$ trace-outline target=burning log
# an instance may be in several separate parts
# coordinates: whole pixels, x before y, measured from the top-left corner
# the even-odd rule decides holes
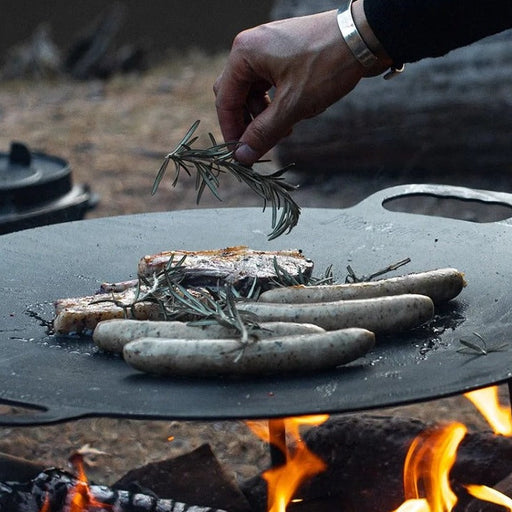
[[[68,512],[72,510],[103,512],[214,512],[224,512],[221,510],[208,507],[190,505],[171,499],[160,499],[152,495],[114,489],[104,486],[89,484],[69,473],[58,469],[49,469],[42,472],[29,483],[19,484],[0,483],[0,510],[12,512],[40,512],[44,511],[59,512]]]
[[[504,508],[502,506],[476,499],[473,499],[467,506],[463,512],[503,512]],[[512,496],[512,474],[510,474],[493,486],[493,490],[494,489],[500,492],[506,496]]]
[[[338,505],[338,509],[347,512],[374,512],[378,510],[394,510],[404,501],[403,484],[403,468],[408,449],[412,440],[432,426],[415,419],[365,415],[333,418],[320,426],[308,431],[303,437],[309,449],[326,463],[327,468],[301,487],[295,495],[303,501],[289,506],[290,511],[317,509],[333,510],[333,503]],[[470,499],[463,486],[469,482],[492,486],[512,472],[512,440],[489,433],[467,433],[460,446],[456,461],[451,473],[452,487],[460,499],[453,512],[463,511]],[[243,490],[255,511],[262,512],[266,511],[266,483],[258,477],[244,484]]]

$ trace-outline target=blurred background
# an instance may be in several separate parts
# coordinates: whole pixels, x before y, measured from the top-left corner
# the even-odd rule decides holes
[[[235,34],[264,22],[336,8],[336,0],[234,0],[125,2],[38,2],[23,0],[3,5],[3,26],[0,37],[0,150],[6,159],[12,141],[22,142],[29,150],[60,157],[69,165],[69,179],[88,185],[91,196],[87,216],[104,216],[195,207],[261,205],[259,198],[247,193],[244,186],[226,175],[219,190],[223,203],[206,193],[198,206],[193,181],[182,178],[173,191],[168,176],[154,197],[149,193],[164,155],[172,149],[196,119],[200,121],[198,144],[208,145],[208,131],[221,141],[214,104],[213,83],[223,68]],[[512,95],[510,84],[512,30],[451,52],[441,59],[427,59],[407,66],[407,71],[394,80],[363,79],[355,91],[317,117],[297,124],[292,133],[265,157],[270,161],[258,167],[263,173],[294,162],[287,180],[301,185],[294,197],[301,206],[349,207],[376,190],[403,183],[438,183],[510,192],[512,113]],[[13,211],[14,201],[4,193],[0,198],[0,216]],[[24,208],[31,196],[41,196],[40,191],[28,190],[22,200]],[[443,206],[437,201],[421,208],[439,212]],[[3,175],[4,190],[9,187],[9,176]]]
[[[85,184],[90,196],[89,202],[81,202],[86,211],[67,213],[55,220],[74,220],[73,216],[97,217],[151,211],[196,207],[196,195],[192,180],[182,180],[175,191],[169,191],[170,176],[155,197],[150,194],[155,176],[164,156],[181,138],[196,119],[201,120],[199,144],[208,145],[208,131],[222,141],[216,118],[212,86],[223,66],[233,39],[238,32],[269,20],[272,1],[251,2],[236,0],[142,2],[133,0],[109,3],[98,0],[83,2],[50,1],[45,3],[24,0],[3,4],[2,17],[4,21],[0,37],[0,191],[0,224],[4,215],[26,215],[33,202],[46,201],[44,208],[51,210],[56,199],[49,189],[69,189],[72,184]],[[30,152],[44,155],[32,160],[32,168],[46,164],[53,155],[62,159],[52,171],[59,172],[58,165],[69,166],[66,179],[72,183],[52,182],[44,188],[25,188],[15,197],[21,188],[18,175],[6,172],[10,148],[13,141],[22,143]],[[234,204],[259,205],[258,199],[241,193],[242,187],[228,178],[222,187],[223,206]],[[219,205],[218,200],[206,194],[199,207]]]
[[[176,0],[152,0],[148,3],[137,0],[127,0],[122,3],[112,5],[124,12],[124,20],[117,33],[117,39],[120,44],[130,44],[136,41],[143,41],[156,53],[165,51],[171,48],[182,50],[194,46],[210,52],[228,49],[234,36],[239,31],[268,20],[272,0],[249,2],[242,0],[212,0],[208,1],[194,0],[185,2]],[[92,21],[104,12],[108,3],[101,0],[88,0],[84,2],[72,2],[61,0],[53,0],[49,2],[39,2],[31,0],[22,0],[15,2],[5,2],[2,8],[3,26],[0,32],[0,51],[4,52],[13,46],[32,37],[40,23],[47,23],[51,30],[53,39],[59,47],[65,48],[75,41],[78,34],[88,28]]]

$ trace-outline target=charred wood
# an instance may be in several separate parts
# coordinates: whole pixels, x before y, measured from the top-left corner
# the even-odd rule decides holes
[[[289,510],[307,510],[308,503],[319,505],[324,500],[328,503],[338,503],[343,512],[374,512],[378,510],[393,510],[403,502],[403,466],[409,445],[416,436],[431,426],[417,420],[383,416],[360,415],[335,418],[307,432],[303,437],[309,448],[326,462],[327,470],[303,485],[295,496],[304,500]],[[478,432],[467,434],[460,446],[456,462],[451,474],[452,486],[460,500],[453,512],[461,512],[470,500],[462,485],[469,483],[477,483],[492,486],[512,472],[512,440],[489,433]],[[260,512],[266,511],[266,482],[258,478],[245,483],[242,489],[255,510]]]
[[[484,501],[476,499],[472,499],[466,507],[464,512],[503,512],[504,507],[497,505]],[[512,474],[509,474],[503,479],[492,487],[506,496],[511,497],[512,495]]]
[[[54,512],[68,512],[73,493],[80,492],[84,509],[100,512],[223,512],[219,509],[186,504],[172,499],[160,499],[151,495],[120,490],[115,490],[105,486],[93,485],[88,485],[86,490],[77,478],[66,472],[56,469],[48,469],[39,474],[34,480],[25,484],[18,484],[0,483],[0,511],[13,512],[39,512],[43,510],[50,510]]]
[[[2,453],[0,453],[0,482],[12,481],[21,482],[25,482],[34,478],[45,469],[45,465],[34,462],[18,457]]]
[[[113,488],[129,490],[137,487],[148,490],[161,498],[172,498],[179,501],[218,508],[229,508],[230,512],[247,512],[251,510],[249,505],[236,483],[233,475],[229,474],[216,458],[209,445],[205,444],[190,452],[175,458],[148,464],[130,471],[114,484]]]

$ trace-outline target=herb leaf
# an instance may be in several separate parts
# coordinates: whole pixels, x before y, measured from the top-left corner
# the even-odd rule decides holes
[[[175,165],[175,173],[172,182],[173,187],[177,185],[182,169],[190,176],[195,170],[196,174],[195,186],[197,193],[197,204],[201,199],[206,186],[217,199],[221,200],[218,190],[220,182],[218,177],[223,173],[232,173],[239,181],[244,183],[263,200],[263,211],[269,204],[272,209],[272,231],[268,236],[269,241],[289,232],[297,225],[301,209],[289,194],[298,187],[285,181],[283,175],[291,166],[291,164],[268,175],[263,175],[257,172],[252,168],[234,160],[234,143],[225,143],[217,144],[213,135],[209,133],[209,138],[212,145],[208,148],[200,149],[191,147],[198,137],[192,137],[200,124],[197,120],[190,128],[174,150],[165,156],[164,160],[156,176],[152,189],[152,195],[155,194],[167,170],[169,162],[173,161]]]
[[[465,348],[458,349],[457,352],[470,354],[477,355],[487,355],[492,352],[499,352],[503,350],[508,347],[508,343],[504,343],[497,345],[489,346],[485,338],[477,332],[473,332],[473,335],[478,339],[475,342],[461,338],[459,341]]]

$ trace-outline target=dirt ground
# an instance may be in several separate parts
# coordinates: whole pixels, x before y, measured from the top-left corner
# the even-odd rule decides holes
[[[184,134],[193,121],[201,119],[201,133],[211,132],[220,140],[213,101],[212,85],[224,61],[225,55],[214,57],[193,53],[183,57],[170,56],[164,64],[143,74],[118,77],[106,82],[74,82],[64,78],[31,82],[0,83],[0,151],[7,151],[11,140],[23,141],[32,149],[59,156],[70,162],[74,183],[89,183],[100,199],[98,206],[88,214],[88,218],[195,207],[195,193],[192,181],[182,180],[175,191],[163,186],[153,198],[150,193],[154,178],[163,156]],[[0,428],[0,452],[27,458],[51,466],[63,466],[71,452],[87,444],[105,454],[96,454],[87,469],[92,480],[107,484],[113,482],[131,468],[186,452],[205,442],[210,443],[219,459],[242,480],[254,475],[268,463],[268,449],[240,422],[210,422],[146,421],[94,418],[45,427]],[[461,396],[385,410],[378,413],[415,417],[428,421],[463,421],[472,429],[486,429],[486,425],[469,401]],[[221,188],[223,203],[206,194],[200,206],[251,206],[261,204],[241,184],[226,181]],[[311,188],[301,190],[295,197],[302,206],[336,206],[336,196]],[[507,390],[503,388],[500,395],[507,400]],[[267,166],[275,167],[279,162],[271,161]],[[9,410],[0,405],[0,413]]]

